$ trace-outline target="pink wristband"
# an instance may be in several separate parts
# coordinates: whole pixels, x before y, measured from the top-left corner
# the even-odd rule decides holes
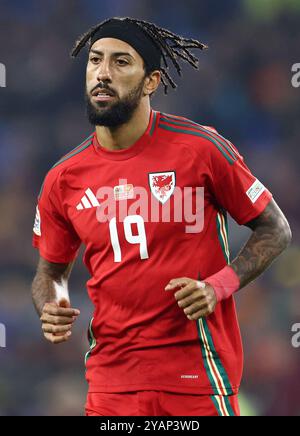
[[[207,278],[203,281],[207,283],[213,287],[215,292],[216,296],[218,302],[228,298],[237,291],[239,290],[240,284],[239,278],[235,272],[230,266],[226,265],[223,269],[219,271],[215,274]]]

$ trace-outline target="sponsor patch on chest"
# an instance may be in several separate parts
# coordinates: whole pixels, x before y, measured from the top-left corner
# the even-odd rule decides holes
[[[133,199],[134,198],[134,194],[133,185],[131,184],[124,184],[126,185],[122,185],[116,186],[114,188],[114,199],[117,200]]]

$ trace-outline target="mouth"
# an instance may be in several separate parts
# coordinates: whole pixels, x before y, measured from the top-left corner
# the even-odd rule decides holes
[[[105,101],[109,101],[113,99],[114,97],[113,93],[109,90],[97,89],[92,92],[92,96],[95,101],[101,101],[101,102]]]

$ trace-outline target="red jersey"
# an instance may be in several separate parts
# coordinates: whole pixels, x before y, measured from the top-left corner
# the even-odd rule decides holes
[[[253,176],[235,147],[213,129],[195,123],[187,119],[152,111],[148,127],[144,135],[131,147],[118,151],[109,151],[99,144],[95,133],[59,161],[47,174],[39,197],[33,242],[42,257],[51,262],[68,263],[76,257],[81,242],[85,245],[84,262],[92,276],[87,283],[88,293],[96,309],[89,330],[91,348],[86,357],[86,374],[90,392],[120,392],[144,390],[154,390],[211,395],[229,395],[237,393],[242,375],[243,353],[233,297],[217,304],[215,312],[206,318],[190,322],[178,305],[172,292],[163,290],[171,278],[186,277],[203,280],[221,269],[230,262],[227,230],[226,211],[241,225],[260,215],[271,199],[271,193]],[[191,216],[196,222],[200,215],[204,220],[193,226]]]

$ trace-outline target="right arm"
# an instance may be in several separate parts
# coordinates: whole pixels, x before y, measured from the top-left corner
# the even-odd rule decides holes
[[[40,257],[36,274],[32,284],[32,296],[33,302],[42,323],[42,329],[46,339],[55,344],[67,341],[71,334],[71,329],[73,324],[80,312],[70,307],[67,285],[68,280],[73,266],[73,262],[67,264],[55,263],[50,262]],[[63,295],[58,295],[58,289],[63,290]]]

